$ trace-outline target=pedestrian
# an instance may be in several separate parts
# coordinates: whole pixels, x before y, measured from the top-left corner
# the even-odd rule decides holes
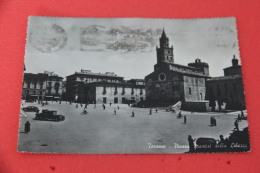
[[[70,101],[70,106],[72,103],[72,101]]]
[[[217,126],[216,120],[214,116],[213,118],[213,125],[216,126]]]
[[[28,120],[25,124],[25,129],[24,127],[25,133],[31,132],[30,131],[30,122]]]
[[[44,102],[42,102],[42,108],[44,106]]]
[[[157,114],[158,110],[158,109],[156,108],[155,110]]]
[[[213,120],[214,122],[212,115],[210,118],[210,125],[213,126]]]
[[[87,110],[88,109],[84,108],[83,113],[86,114],[87,114]]]
[[[83,106],[81,102],[80,106],[82,107]]]
[[[106,106],[104,104],[103,107],[104,111],[106,108]]]
[[[116,115],[116,109],[114,109],[114,115]]]
[[[118,110],[120,109],[119,106],[117,106]]]
[[[241,121],[241,118],[239,113],[238,116],[237,120],[240,121]]]
[[[150,107],[150,111],[149,115],[152,115],[152,109]]]
[[[187,120],[186,115],[184,115],[184,124],[186,124]]]
[[[110,107],[112,105],[111,101],[110,103]]]
[[[239,131],[238,122],[238,120],[236,120],[234,124],[235,126],[235,130]]]
[[[85,104],[85,108],[87,108],[87,104]]]
[[[225,144],[225,140],[223,136],[224,135],[220,135],[219,145],[220,143]]]
[[[243,110],[241,110],[241,119],[244,119],[245,118]]]
[[[135,114],[133,109],[132,114],[131,118],[132,117],[135,117]]]
[[[61,101],[59,101],[59,104],[61,104]]]
[[[180,111],[177,117],[177,118],[181,118],[182,116],[181,111]]]
[[[96,108],[96,104],[95,103],[94,108]]]
[[[36,111],[36,114],[39,114],[40,110],[38,108]]]
[[[76,108],[78,108],[78,104],[76,104]]]
[[[189,148],[189,152],[195,152],[195,150],[194,143],[195,139],[192,139],[191,135],[189,135],[188,138]]]
[[[166,112],[168,112],[168,108],[166,108]]]

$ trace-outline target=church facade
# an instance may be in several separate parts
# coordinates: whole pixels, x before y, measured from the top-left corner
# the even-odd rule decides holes
[[[203,62],[199,59],[196,59],[194,63],[189,63],[187,66],[174,63],[174,50],[173,46],[169,47],[169,40],[164,31],[163,31],[160,40],[160,47],[156,47],[157,53],[157,62],[154,66],[154,71],[145,77],[146,93],[146,100],[152,103],[160,105],[170,105],[175,103],[179,101],[182,101],[184,109],[191,109],[204,110],[206,109],[205,105],[206,81],[209,77],[209,67],[207,63]]]

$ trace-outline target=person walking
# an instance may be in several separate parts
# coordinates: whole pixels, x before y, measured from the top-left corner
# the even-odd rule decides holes
[[[239,113],[238,116],[237,120],[240,121],[241,121],[241,117]]]
[[[196,140],[192,138],[190,134],[188,137],[189,148],[189,152],[195,152],[194,142]]]
[[[31,132],[30,131],[30,122],[28,120],[25,124],[25,129],[24,127],[25,133]]]
[[[87,114],[87,109],[85,107],[83,110],[83,114]]]
[[[212,127],[214,123],[212,122],[214,121],[212,115],[210,118],[210,124]]]
[[[214,116],[213,119],[213,126],[217,126],[216,120]]]
[[[152,115],[152,109],[150,107],[150,111],[149,115]]]
[[[76,108],[78,108],[78,104],[76,104]]]
[[[184,124],[188,123],[187,122],[187,119],[185,114],[184,116]]]
[[[135,117],[135,114],[133,109],[132,114],[131,118],[132,117]]]
[[[155,110],[157,114],[158,110],[158,109],[156,108]]]
[[[120,109],[119,106],[117,106],[118,110]]]
[[[95,103],[94,108],[96,108],[96,104]]]
[[[245,118],[243,110],[241,110],[241,118],[244,119]]]
[[[114,115],[116,115],[116,109],[114,107]]]
[[[238,131],[239,131],[238,122],[238,120],[236,120],[234,124],[235,126],[235,130]]]
[[[110,103],[110,107],[112,105],[111,101]]]
[[[182,116],[181,111],[180,111],[177,117],[177,118],[181,118]]]

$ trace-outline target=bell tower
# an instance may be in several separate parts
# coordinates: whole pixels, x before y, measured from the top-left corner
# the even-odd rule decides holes
[[[173,48],[173,46],[169,47],[169,40],[165,33],[164,28],[161,36],[159,40],[160,42],[160,48],[156,47],[157,53],[157,63],[164,62],[174,63]]]

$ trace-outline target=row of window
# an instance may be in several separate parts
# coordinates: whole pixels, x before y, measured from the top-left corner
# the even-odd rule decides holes
[[[79,78],[78,79],[78,80],[84,82],[84,81],[88,83],[89,82],[96,82],[101,81],[114,82],[118,83],[119,81],[120,80],[110,79],[106,79],[92,78],[87,78],[81,77]]]
[[[106,88],[104,85],[102,94],[105,95],[107,93]],[[114,95],[117,95],[118,93],[117,87],[115,87]],[[125,95],[125,89],[123,86],[121,94],[124,95]],[[131,95],[134,95],[134,88],[131,88]],[[143,90],[141,87],[140,90],[139,94],[142,95],[143,95]]]
[[[114,103],[116,103],[114,104],[119,103],[119,101],[118,97],[114,97]],[[122,97],[122,102],[120,103],[126,103],[127,101],[128,100],[124,97]],[[107,104],[107,97],[103,97],[103,103],[106,104]],[[135,101],[135,97],[131,97],[131,101]],[[140,101],[143,101],[145,99],[142,97],[140,97]]]

